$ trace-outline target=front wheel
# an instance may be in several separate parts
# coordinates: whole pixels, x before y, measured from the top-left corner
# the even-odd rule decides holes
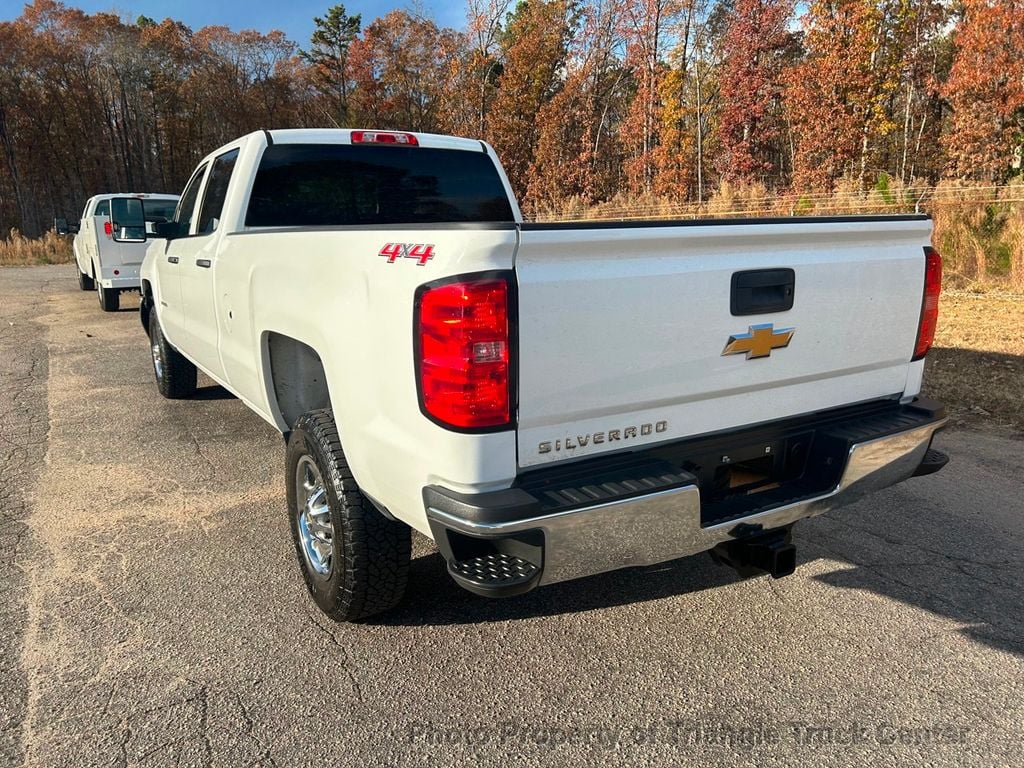
[[[285,476],[290,524],[302,574],[311,596],[324,613],[337,621],[357,621],[388,610],[399,603],[405,591],[411,555],[411,531],[408,526],[385,517],[359,490],[342,450],[331,410],[318,410],[302,415],[291,433],[287,447]]]
[[[110,289],[98,286],[97,292],[101,309],[106,312],[113,312],[118,311],[120,302],[120,291],[117,289]]]
[[[154,313],[150,321],[150,329],[151,353],[154,372],[160,393],[167,399],[184,399],[193,396],[197,388],[197,367],[173,347],[163,335],[158,318]]]
[[[78,268],[76,263],[76,269],[78,272],[78,283],[81,291],[89,291],[94,290],[95,286],[94,280],[91,276],[84,273]]]

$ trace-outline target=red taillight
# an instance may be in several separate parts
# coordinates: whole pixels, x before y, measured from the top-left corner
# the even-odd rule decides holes
[[[383,144],[413,146],[418,146],[418,142],[415,135],[407,133],[372,131],[353,131],[351,134],[351,142],[354,144]]]
[[[934,248],[926,247],[925,252],[926,264],[924,286],[924,292],[918,333],[913,360],[918,360],[926,356],[931,347],[934,340],[937,325],[939,300],[941,290],[942,270],[942,260],[940,254]]]
[[[416,336],[421,406],[429,417],[445,426],[472,430],[507,426],[511,423],[510,368],[509,284],[505,279],[489,277],[477,280],[453,282],[424,290],[417,300]]]
[[[109,220],[104,222],[104,231],[106,236],[112,236],[113,229],[112,224]]]

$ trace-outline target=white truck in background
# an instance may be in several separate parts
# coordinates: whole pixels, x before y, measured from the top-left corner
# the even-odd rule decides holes
[[[156,381],[165,398],[188,398],[196,389],[198,368],[232,392],[286,437],[286,496],[297,557],[310,593],[322,611],[339,620],[357,620],[393,607],[402,597],[408,571],[412,528],[435,541],[455,582],[477,594],[509,597],[541,585],[708,551],[741,573],[785,576],[795,568],[792,525],[895,483],[941,469],[948,459],[930,445],[946,419],[941,405],[918,397],[937,318],[942,261],[930,245],[931,222],[926,216],[633,222],[525,223],[492,148],[477,140],[384,131],[284,130],[250,133],[205,157],[186,186],[172,221],[159,225],[142,267],[141,319],[148,332]],[[130,198],[112,204],[114,240],[130,232],[142,243],[148,202]]]
[[[115,239],[110,214],[111,200],[130,197],[146,201],[146,222],[143,226],[151,233],[153,223],[171,220],[178,200],[178,195],[127,193],[94,195],[87,201],[73,241],[73,251],[78,272],[79,287],[84,291],[96,289],[101,307],[104,311],[116,311],[120,305],[120,292],[126,290],[139,290],[139,271],[146,249],[144,242],[130,242],[125,238]]]

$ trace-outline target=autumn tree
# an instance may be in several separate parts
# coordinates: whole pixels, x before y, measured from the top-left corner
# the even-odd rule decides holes
[[[464,93],[453,99],[452,110],[456,115],[452,123],[465,127],[457,133],[485,136],[487,132],[487,120],[492,102],[497,92],[502,66],[500,57],[499,42],[503,28],[502,24],[512,4],[512,0],[467,0],[467,59],[460,62],[452,74],[453,88],[472,94],[472,98],[466,98]]]
[[[722,150],[716,162],[723,178],[733,183],[748,184],[757,181],[780,182],[784,158],[785,120],[782,110],[783,70],[795,53],[795,42],[789,27],[794,8],[794,0],[737,0],[733,9],[727,16],[721,50],[719,136]]]
[[[887,108],[899,130],[895,132],[885,164],[905,185],[921,177],[933,182],[940,178],[943,161],[940,136],[945,110],[941,89],[948,76],[952,58],[951,45],[946,29],[949,18],[949,4],[943,0],[919,0],[905,6],[898,44],[900,60],[899,87]]]
[[[586,203],[613,195],[617,190],[621,159],[615,128],[627,102],[626,73],[615,54],[620,44],[620,15],[622,8],[621,0],[599,0],[581,9],[575,24],[568,50],[564,85],[537,113],[538,143],[534,160],[529,170],[527,198],[530,203],[542,202],[552,205],[571,199]]]
[[[310,78],[314,87],[327,101],[326,111],[331,121],[338,126],[349,126],[349,95],[352,85],[349,62],[349,53],[352,45],[361,32],[361,14],[349,15],[344,6],[339,4],[330,7],[325,17],[314,17],[315,29],[311,37],[309,50],[301,50],[297,53],[310,66]]]
[[[950,129],[943,140],[951,159],[950,173],[960,177],[994,181],[1004,179],[1024,141],[1024,3],[1020,0],[963,0],[963,13],[957,25],[954,37],[956,50],[951,72],[943,91],[953,111]]]
[[[460,57],[461,37],[451,30],[440,30],[433,21],[397,9],[372,22],[365,30],[362,37],[354,41],[349,54],[354,83],[351,99],[352,119],[356,123],[370,127],[435,132],[442,128],[442,118],[438,113],[451,61]]]
[[[667,68],[658,86],[659,108],[657,115],[658,142],[651,154],[654,164],[653,193],[679,200],[693,199],[702,203],[706,197],[714,166],[712,149],[717,141],[717,130],[721,47],[718,43],[724,23],[723,7],[700,0],[691,0],[682,8],[675,44],[668,57]]]
[[[659,143],[658,126],[660,117],[662,81],[667,69],[664,61],[666,40],[682,9],[684,0],[627,0],[623,16],[623,34],[626,44],[624,62],[631,72],[635,87],[635,94],[622,125],[623,144],[627,153],[624,169],[628,189],[636,194],[652,192],[656,170],[655,150]],[[683,30],[683,39],[688,39],[688,30]],[[691,9],[697,0],[689,0]]]
[[[500,37],[502,52],[502,73],[487,123],[487,137],[502,159],[507,175],[517,195],[524,196],[528,185],[528,176],[539,138],[536,116],[559,90],[562,84],[558,77],[565,60],[570,26],[570,9],[566,0],[521,0]]]
[[[800,189],[829,189],[843,174],[853,174],[863,154],[865,137],[870,135],[874,123],[879,119],[876,68],[879,51],[879,31],[883,18],[878,5],[872,0],[812,0],[803,19],[806,56],[786,73],[785,104],[787,116],[794,135],[793,167],[794,185]]]
[[[0,150],[0,226],[15,225],[30,235],[39,233],[56,216],[74,217],[90,194],[121,189],[178,192],[199,158],[220,144],[256,128],[299,125],[301,90],[291,68],[295,48],[281,33],[233,32],[223,27],[194,31],[172,19],[158,22],[142,17],[133,24],[108,13],[90,15],[52,0],[34,0],[13,22],[0,22]]]
[[[885,174],[906,184],[949,176],[999,182],[1017,162],[1024,136],[1024,0],[566,0],[480,0],[468,0],[465,28],[444,29],[418,11],[394,11],[363,26],[361,18],[334,4],[318,19],[308,50],[299,51],[283,33],[208,27],[194,30],[176,20],[87,13],[54,0],[32,0],[15,20],[0,22],[0,233],[13,225],[36,235],[56,216],[74,216],[87,196],[114,188],[177,192],[201,155],[255,128],[366,126],[480,136],[493,142],[526,211],[553,210],[629,195],[705,203],[722,181],[825,191],[844,178],[867,189]],[[792,29],[793,6],[802,12],[802,33]]]

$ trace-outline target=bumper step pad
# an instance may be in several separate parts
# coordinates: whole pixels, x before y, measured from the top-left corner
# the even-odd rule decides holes
[[[449,573],[461,586],[479,594],[501,594],[518,593],[517,587],[528,589],[539,576],[540,570],[537,565],[513,555],[497,552],[493,552],[469,559],[453,561],[448,564]]]
[[[949,458],[945,453],[930,447],[913,477],[919,477],[933,474],[941,470],[949,462]]]

